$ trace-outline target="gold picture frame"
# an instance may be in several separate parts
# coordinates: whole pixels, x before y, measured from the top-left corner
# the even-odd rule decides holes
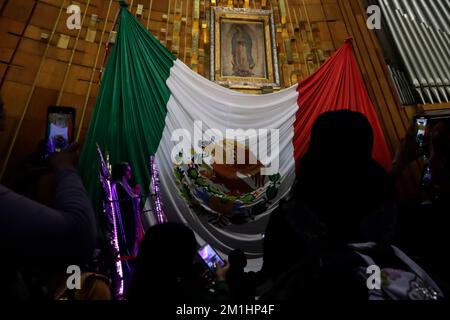
[[[280,88],[280,77],[273,14],[272,10],[260,10],[244,8],[211,7],[211,80],[223,86],[233,89],[264,89],[271,88],[276,89]]]

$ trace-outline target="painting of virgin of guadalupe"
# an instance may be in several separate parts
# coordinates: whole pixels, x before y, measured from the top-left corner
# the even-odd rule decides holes
[[[230,21],[224,21],[222,24],[222,43],[223,47],[221,61],[223,66],[222,71],[223,76],[249,77],[266,78],[266,60],[265,53],[266,51],[264,37],[264,29],[263,24],[258,22],[249,24],[237,23]]]
[[[269,87],[274,88],[280,88],[279,69],[278,65],[273,14],[272,10],[266,10],[220,7],[213,7],[211,14],[211,80],[219,84],[233,89],[256,90]]]

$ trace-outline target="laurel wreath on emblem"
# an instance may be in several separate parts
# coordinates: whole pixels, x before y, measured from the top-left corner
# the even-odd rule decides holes
[[[221,228],[230,225],[240,225],[253,221],[255,217],[267,211],[278,194],[282,178],[280,174],[278,173],[268,177],[267,182],[247,192],[240,192],[236,190],[231,191],[226,183],[212,181],[216,178],[214,170],[209,166],[194,164],[181,164],[175,166],[174,173],[178,187],[182,196],[187,202],[192,210],[200,217],[205,217],[211,224]],[[245,183],[239,181],[241,186]]]

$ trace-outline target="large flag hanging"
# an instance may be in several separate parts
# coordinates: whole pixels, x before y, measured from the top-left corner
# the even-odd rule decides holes
[[[196,233],[200,242],[207,242],[225,254],[235,248],[242,248],[250,259],[250,267],[257,268],[261,262],[263,234],[270,214],[276,207],[280,199],[287,194],[295,179],[296,166],[307,149],[311,126],[319,115],[330,110],[348,109],[365,113],[373,127],[375,138],[374,158],[387,168],[390,164],[390,155],[376,113],[367,93],[353,55],[351,41],[347,41],[316,73],[297,85],[276,93],[265,95],[253,95],[236,92],[217,85],[197,74],[175,57],[164,47],[122,6],[120,16],[120,24],[116,42],[109,59],[81,157],[81,171],[87,188],[95,203],[99,205],[101,190],[98,181],[98,165],[96,143],[109,152],[111,163],[128,161],[132,166],[137,182],[144,186],[149,186],[149,155],[155,155],[160,174],[161,194],[165,213],[169,220],[187,223]],[[256,161],[246,165],[236,163],[222,164],[217,161],[219,149],[225,152],[223,158],[236,156],[241,150],[247,159],[253,157]],[[239,129],[248,135],[247,143],[236,143],[225,133]],[[268,146],[258,144],[261,136],[267,136]],[[191,149],[182,143],[191,139]],[[185,164],[180,159],[192,160],[192,164]],[[267,170],[267,175],[261,175],[261,169]]]

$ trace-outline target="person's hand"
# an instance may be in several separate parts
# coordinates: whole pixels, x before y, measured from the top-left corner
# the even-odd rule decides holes
[[[56,170],[73,169],[78,166],[79,154],[79,144],[74,144],[66,150],[61,152],[55,153],[49,156],[48,160],[51,167]]]
[[[136,195],[140,195],[141,193],[141,189],[142,191],[141,185],[138,184],[137,183],[133,189],[133,193]]]
[[[404,161],[408,164],[413,161],[418,159],[420,157],[421,153],[420,147],[416,137],[416,129],[415,125],[411,125],[408,130],[406,136],[402,142],[401,144],[402,152],[404,157]]]
[[[223,267],[217,262],[215,263],[216,269],[215,273],[216,273],[217,282],[218,281],[225,281],[226,279],[226,275],[230,267],[229,263],[226,261],[225,260],[225,264]]]
[[[394,158],[393,167],[394,174],[399,173],[409,164],[420,157],[421,154],[419,145],[416,139],[416,134],[415,125],[412,125],[408,130],[406,136],[401,142],[397,150]]]

